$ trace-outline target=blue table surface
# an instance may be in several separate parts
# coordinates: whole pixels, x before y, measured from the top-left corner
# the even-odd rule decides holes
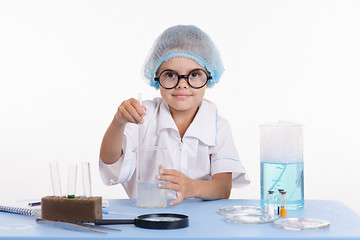
[[[109,200],[108,211],[137,214],[139,215],[150,213],[178,213],[188,215],[190,219],[189,227],[181,229],[167,230],[155,230],[138,228],[131,224],[125,225],[117,225],[107,226],[107,228],[121,229],[121,231],[105,229],[108,234],[89,232],[85,232],[61,229],[50,225],[43,225],[35,223],[35,217],[26,216],[15,214],[0,212],[0,239],[90,239],[94,238],[111,239],[119,238],[124,239],[227,239],[286,239],[290,238],[301,239],[360,239],[360,217],[352,210],[342,203],[337,201],[319,200],[307,200],[303,209],[292,211],[288,211],[288,217],[298,217],[315,218],[330,221],[331,224],[329,228],[320,230],[293,231],[276,228],[272,223],[268,224],[238,224],[226,222],[224,216],[218,213],[218,209],[225,206],[246,205],[255,205],[259,206],[259,200],[253,200],[231,199],[211,201],[204,201],[196,199],[187,199],[179,205],[171,207],[156,209],[146,209],[138,208],[133,199]],[[104,215],[103,219],[125,219],[134,218],[134,216],[112,214]]]

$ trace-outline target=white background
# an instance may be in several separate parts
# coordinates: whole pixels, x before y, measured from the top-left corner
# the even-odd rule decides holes
[[[303,1],[218,1],[205,0],[157,1],[151,0],[135,1],[20,1],[0,0],[0,202],[25,199],[37,199],[52,192],[48,162],[54,160],[59,162],[63,193],[66,192],[67,170],[69,163],[91,162],[93,193],[108,198],[126,198],[125,194],[120,185],[110,187],[103,185],[98,172],[98,156],[102,137],[116,110],[123,100],[137,96],[138,90],[142,91],[144,99],[159,96],[158,92],[152,89],[142,82],[141,73],[142,64],[155,38],[166,28],[176,24],[195,24],[210,35],[220,50],[226,70],[219,84],[207,91],[206,98],[216,103],[221,115],[229,120],[241,158],[253,182],[248,188],[232,190],[232,198],[259,198],[260,189],[259,138],[259,124],[281,120],[287,120],[303,123],[304,129],[305,199],[325,199],[342,201],[360,213],[359,198],[360,101],[359,87],[360,73],[360,1],[323,1],[317,0]],[[79,173],[77,194],[82,194],[81,179]]]

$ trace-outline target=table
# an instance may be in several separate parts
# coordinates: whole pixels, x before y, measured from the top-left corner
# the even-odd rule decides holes
[[[149,213],[178,213],[188,215],[190,219],[189,227],[181,229],[171,230],[155,230],[138,228],[133,225],[113,225],[108,227],[122,230],[104,230],[109,233],[107,234],[66,230],[52,226],[36,224],[34,217],[20,215],[8,213],[0,212],[0,239],[91,239],[95,238],[108,239],[130,239],[134,240],[147,239],[198,239],[209,239],[213,240],[220,239],[249,239],[253,240],[260,239],[287,239],[291,238],[300,239],[360,239],[360,217],[352,210],[342,203],[337,201],[319,200],[307,200],[303,209],[292,211],[288,211],[288,217],[300,217],[317,218],[330,221],[331,223],[330,227],[322,230],[300,231],[293,231],[276,228],[273,224],[264,224],[256,225],[227,223],[224,216],[218,213],[218,209],[225,206],[246,205],[255,205],[259,206],[259,200],[230,199],[210,201],[204,201],[197,199],[187,199],[179,205],[160,209],[143,209],[136,207],[135,200],[130,199],[109,200],[109,211],[137,214],[139,215]],[[104,219],[115,218],[133,218],[133,216],[110,214],[104,215]]]

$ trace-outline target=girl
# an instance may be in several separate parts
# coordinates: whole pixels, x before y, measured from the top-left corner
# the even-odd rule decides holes
[[[161,188],[173,190],[170,198],[175,198],[169,205],[179,204],[186,198],[194,197],[206,200],[229,198],[232,186],[238,187],[249,183],[245,170],[239,159],[228,122],[217,114],[216,106],[204,100],[205,90],[218,82],[224,70],[218,51],[208,35],[198,28],[190,25],[178,25],[165,30],[158,38],[145,62],[144,69],[144,76],[149,82],[150,86],[160,90],[162,98],[145,101],[141,104],[133,98],[124,101],[119,107],[103,139],[100,152],[100,173],[105,184],[109,185],[122,183],[129,197],[136,198],[135,160],[136,156],[132,150],[138,146],[138,129],[137,124],[143,124],[144,134],[142,141],[143,146],[166,146],[168,154],[167,159],[169,165],[178,166],[178,169],[161,169],[157,179],[166,182],[159,185]]]

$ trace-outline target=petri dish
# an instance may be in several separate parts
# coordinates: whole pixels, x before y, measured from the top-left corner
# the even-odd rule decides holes
[[[260,208],[262,207],[254,206],[227,206],[219,209],[219,213],[223,214],[224,215],[234,214],[245,213],[261,213],[264,211]]]
[[[264,212],[257,212],[253,213],[242,213],[232,214],[226,215],[225,220],[228,222],[234,223],[249,224],[260,224],[271,223],[278,219],[278,216],[271,216]]]
[[[274,224],[276,227],[288,230],[315,230],[328,228],[330,226],[330,222],[325,220],[308,218],[287,218],[283,219],[279,219],[274,222]]]

